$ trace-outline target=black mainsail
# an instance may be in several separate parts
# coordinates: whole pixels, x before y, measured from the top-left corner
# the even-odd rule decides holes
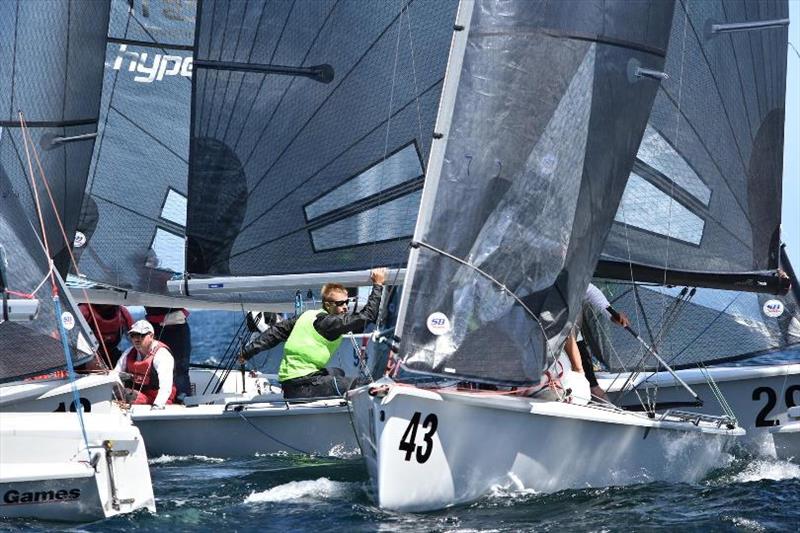
[[[431,2],[412,0],[366,4],[357,0],[303,2],[237,2],[205,1],[199,6],[193,83],[191,145],[187,229],[187,272],[198,276],[221,276],[319,274],[406,263],[408,243],[414,227],[448,53],[456,7],[455,0]]]
[[[617,279],[778,293],[788,288],[775,274],[779,261],[784,114],[787,46],[788,5],[785,0],[726,2],[719,0],[682,0],[675,9],[665,69],[670,77],[661,84],[630,178],[603,253],[597,276]]]
[[[672,18],[673,2],[505,2],[477,1],[473,12],[461,68],[451,63],[457,82],[449,131],[439,143],[445,143],[441,174],[428,174],[426,185],[400,313],[401,356],[406,370],[504,384],[537,383],[550,348],[560,346],[573,323],[616,212],[658,88]],[[443,104],[440,114],[446,130],[447,104]]]
[[[57,219],[62,221],[66,235],[71,239],[76,228],[97,128],[104,53],[109,16],[109,3],[89,0],[54,0],[50,2],[0,2],[0,89],[0,166],[8,179],[2,194],[2,210],[11,196],[18,199],[26,215],[39,227],[19,113],[23,114],[53,196],[55,213],[41,183],[39,193],[47,240],[58,269],[65,275],[69,265],[69,243],[64,242]],[[31,155],[34,172],[39,175],[38,165]]]
[[[184,270],[184,252],[186,213],[186,189],[188,166],[192,52],[194,38],[195,6],[193,2],[170,2],[113,0],[108,29],[108,46],[98,53],[105,59],[100,125],[78,230],[80,234],[76,248],[79,272],[89,280],[142,293],[165,294],[167,280]]]

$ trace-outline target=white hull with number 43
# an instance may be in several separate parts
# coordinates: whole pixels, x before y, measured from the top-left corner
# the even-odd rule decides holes
[[[694,481],[722,463],[722,456],[736,437],[745,433],[739,428],[733,429],[703,420],[688,422],[672,416],[652,419],[644,415],[605,408],[497,394],[468,393],[447,389],[432,390],[400,385],[386,378],[350,392],[354,414],[354,425],[372,483],[373,495],[380,508],[411,512],[434,510],[475,500],[497,487],[548,492],[577,487],[619,485],[657,480]]]

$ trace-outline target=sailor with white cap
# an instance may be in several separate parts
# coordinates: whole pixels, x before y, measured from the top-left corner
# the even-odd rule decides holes
[[[120,357],[115,367],[116,371],[130,374],[134,385],[126,391],[130,402],[134,404],[152,404],[152,409],[163,409],[166,404],[173,403],[176,393],[176,389],[173,382],[174,359],[167,345],[155,339],[153,326],[146,320],[139,320],[132,325],[128,333],[132,343],[133,347]]]

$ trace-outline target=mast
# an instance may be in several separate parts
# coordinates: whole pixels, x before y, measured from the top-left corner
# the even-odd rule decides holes
[[[474,0],[460,0],[454,30],[443,87],[439,104],[431,151],[427,167],[427,173],[414,232],[413,242],[419,242],[429,225],[442,169],[457,91],[461,75],[463,61],[469,35],[469,30],[474,8]],[[419,247],[412,244],[409,254],[405,278],[405,286],[409,287],[413,281],[417,263],[419,258]],[[402,331],[408,307],[410,292],[405,289],[401,294],[395,330],[398,334]]]

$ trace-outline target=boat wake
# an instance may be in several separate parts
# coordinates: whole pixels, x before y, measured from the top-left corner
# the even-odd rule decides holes
[[[774,459],[757,459],[745,466],[743,470],[732,477],[732,481],[740,483],[745,483],[766,480],[778,481],[788,479],[800,479],[800,465],[795,464],[785,461]]]
[[[162,455],[161,456],[148,460],[149,465],[156,465],[169,464],[183,462],[197,462],[216,463],[220,463],[224,461],[222,458],[210,457],[202,455],[184,455],[180,456]]]
[[[315,480],[295,481],[276,486],[261,492],[254,492],[245,499],[243,503],[279,502],[301,500],[319,500],[342,499],[355,492],[362,490],[362,483],[334,481],[324,477]]]

